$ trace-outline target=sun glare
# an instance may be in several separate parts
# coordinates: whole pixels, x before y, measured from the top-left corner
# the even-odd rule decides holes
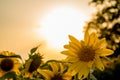
[[[82,13],[83,12],[74,7],[70,6],[58,6],[52,9],[47,13],[45,14],[40,22],[41,26],[42,26],[41,30],[43,34],[47,41],[48,45],[48,46],[56,48],[60,50],[61,49],[63,49],[63,45],[67,43],[68,41],[68,36],[69,34],[74,36],[78,38],[79,39],[83,39],[83,26],[85,22],[85,18],[86,19],[84,14]]]

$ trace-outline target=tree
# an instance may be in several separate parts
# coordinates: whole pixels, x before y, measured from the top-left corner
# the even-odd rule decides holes
[[[108,45],[107,47],[113,50],[114,50],[114,54],[110,57],[117,57],[120,53],[120,0],[91,0],[89,4],[95,6],[97,11],[92,17],[93,18],[89,21],[87,23],[85,27],[85,29],[90,31],[92,30],[96,30],[97,33],[98,31],[99,37],[100,38],[101,38],[105,37],[107,41]]]

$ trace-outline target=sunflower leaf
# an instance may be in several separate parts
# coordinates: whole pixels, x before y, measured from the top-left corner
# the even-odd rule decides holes
[[[90,77],[90,79],[93,80],[97,80],[97,79],[91,72]]]
[[[0,58],[12,58],[13,57],[22,59],[20,55],[14,55],[10,56],[0,55]]]
[[[20,55],[13,55],[15,56],[10,56],[13,57],[22,59]]]
[[[30,50],[31,55],[32,53],[33,55],[34,51],[35,53],[38,48],[38,46],[33,48]]]
[[[9,72],[5,74],[5,75],[0,78],[0,80],[12,79],[11,78],[14,80],[17,80],[16,76],[18,76],[14,73],[16,72],[11,71],[13,72]]]
[[[0,58],[6,58],[8,56],[2,55],[0,55]]]

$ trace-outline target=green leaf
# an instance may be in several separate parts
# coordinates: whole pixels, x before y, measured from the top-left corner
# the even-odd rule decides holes
[[[17,80],[16,76],[18,76],[14,73],[16,72],[11,71],[13,72],[9,72],[5,74],[5,75],[0,78],[0,80],[3,80],[12,78],[13,80]]]
[[[13,57],[22,59],[20,55],[12,55],[14,56],[10,56],[8,57]]]
[[[17,58],[18,58],[22,59],[20,55],[14,55],[10,56],[0,55],[0,58],[14,58],[12,57]]]
[[[37,47],[31,49],[30,52],[32,55],[35,51],[36,53],[37,48],[38,50],[38,45]]]
[[[90,76],[90,80],[97,80],[97,79],[91,72]]]

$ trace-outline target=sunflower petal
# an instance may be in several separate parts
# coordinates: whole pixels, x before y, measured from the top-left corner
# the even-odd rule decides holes
[[[74,56],[78,56],[76,54],[68,50],[60,52],[65,55]]]
[[[69,34],[69,38],[71,41],[72,42],[78,45],[79,46],[81,46],[79,42],[81,42],[74,37],[70,35]]]
[[[52,62],[50,63],[49,63],[55,75],[58,71],[58,67],[57,63]]]
[[[64,45],[64,48],[69,49],[71,47],[68,45]]]
[[[106,56],[110,55],[114,53],[113,50],[107,49],[100,49],[95,52],[100,56]]]
[[[95,66],[102,71],[104,70],[104,66],[101,60],[97,55],[95,58],[95,62],[94,60],[95,64]]]
[[[85,46],[86,45],[88,45],[89,41],[89,34],[87,30],[84,35]]]
[[[63,73],[64,69],[64,67],[62,63],[59,64],[60,68],[60,73]]]
[[[66,80],[71,80],[72,76],[73,76],[70,72],[66,72],[63,76],[63,79]]]
[[[106,44],[106,39],[104,38],[100,40],[99,40],[95,47],[100,49],[101,48],[106,48],[107,42]]]
[[[97,34],[93,33],[90,35],[89,44],[88,42],[89,46],[92,46],[93,45],[95,41],[96,35]]]
[[[71,62],[75,62],[80,60],[76,57],[70,57],[70,56],[65,59],[65,60]]]
[[[52,71],[48,70],[45,70],[37,69],[38,72],[46,78],[46,80],[51,80],[51,79],[54,75]]]
[[[78,77],[79,79],[83,79],[87,77],[90,70],[88,67],[86,62],[80,62],[78,66],[77,66],[75,70],[78,71]],[[84,66],[84,67],[83,68],[83,66]]]
[[[75,49],[75,50],[79,50],[80,49],[78,45],[74,43],[70,42],[69,41],[69,46]]]

